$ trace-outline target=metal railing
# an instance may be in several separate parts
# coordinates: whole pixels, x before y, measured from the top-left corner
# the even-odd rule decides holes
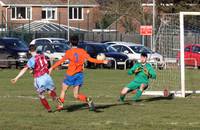
[[[110,57],[106,57],[106,60],[113,61],[114,61],[114,68],[116,71],[117,67],[117,62],[114,58]]]

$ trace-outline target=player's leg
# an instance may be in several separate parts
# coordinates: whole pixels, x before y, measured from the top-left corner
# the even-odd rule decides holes
[[[60,100],[57,96],[54,85],[54,83],[50,75],[46,74],[40,78],[44,79],[42,80],[43,84],[45,90],[48,91],[49,96],[53,99],[52,100],[57,102],[58,106],[63,106],[62,102]]]
[[[57,95],[55,91],[55,89],[51,90],[48,90],[48,93],[49,95],[52,99],[54,102],[57,98]]]
[[[76,86],[72,88],[74,89],[73,90],[74,98],[82,102],[86,102],[87,101],[87,97],[83,94],[81,94],[79,93],[80,89],[80,86]]]
[[[124,87],[121,91],[120,94],[119,101],[124,102],[125,97],[127,93],[128,93],[130,89],[128,87]]]
[[[91,98],[84,95],[85,94],[80,94],[79,90],[80,92],[80,86],[76,86],[73,88],[74,98],[75,98],[80,101],[83,102],[87,102],[89,107],[89,110],[94,111],[95,110],[95,106],[92,99]]]
[[[66,91],[68,90],[69,86],[64,83],[63,82],[61,91],[60,95],[59,100],[62,104],[62,105],[58,105],[57,109],[59,110],[63,109],[63,104],[64,104]]]
[[[44,93],[39,93],[40,103],[41,101],[41,103],[48,112],[52,112],[51,108],[49,104],[44,95]]]
[[[120,95],[120,99],[118,99],[122,102],[124,102],[125,97],[128,93],[133,91],[139,88],[139,85],[133,81],[131,82],[127,85],[127,86],[123,88]]]
[[[54,83],[50,75],[47,74],[44,76],[45,80],[44,78],[45,82],[45,86],[46,92],[47,90],[50,97],[51,97],[54,102],[57,98],[57,95],[55,90]]]
[[[78,73],[76,74],[72,77],[73,79],[71,82],[74,87],[73,86],[73,90],[74,98],[75,98],[83,102],[86,102],[87,101],[87,97],[83,94],[79,94],[81,93],[79,92],[81,87],[83,83],[83,77],[84,79],[83,73]]]
[[[51,112],[51,108],[48,103],[48,102],[45,97],[44,94],[45,90],[46,92],[45,84],[45,80],[44,76],[40,76],[42,77],[35,78],[34,81],[34,85],[39,96],[41,104],[43,105],[48,112]]]
[[[140,100],[138,99],[142,96],[142,92],[149,86],[145,84],[141,84],[135,95],[133,97],[134,102],[135,101]]]
[[[60,100],[63,104],[65,100],[65,96],[66,92],[68,89],[72,84],[71,84],[73,80],[73,76],[70,76],[66,74],[62,84],[62,87],[59,99],[60,99]],[[64,107],[62,106],[58,106],[58,109],[62,109]]]
[[[55,89],[51,90],[49,90],[48,93],[49,95],[52,99],[54,101],[57,103],[57,109],[59,110],[63,108],[63,104],[60,99],[61,98],[57,97],[57,95]]]

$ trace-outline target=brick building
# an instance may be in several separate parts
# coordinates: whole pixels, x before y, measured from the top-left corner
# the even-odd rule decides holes
[[[5,26],[9,28],[10,26],[15,27],[35,21],[48,21],[57,23],[65,25],[68,25],[68,16],[69,18],[69,24],[70,26],[84,29],[88,29],[90,30],[96,27],[95,26],[95,25],[98,20],[98,6],[99,8],[98,2],[97,4],[95,0],[70,0],[68,6],[68,1],[66,0],[0,0],[0,24]],[[69,5],[69,9],[68,8]]]

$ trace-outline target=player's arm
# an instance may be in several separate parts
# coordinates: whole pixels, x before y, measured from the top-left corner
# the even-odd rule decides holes
[[[156,73],[152,66],[149,64],[148,63],[147,67],[144,68],[144,72],[149,78],[156,79]]]
[[[135,63],[133,67],[130,69],[129,68],[128,75],[133,75],[131,74],[138,73],[139,72],[139,68],[140,68],[138,63]]]
[[[157,76],[155,71],[152,67],[151,65],[149,71],[150,78],[155,79],[156,79]]]
[[[102,64],[107,64],[108,62],[108,60],[98,60],[89,56],[90,55],[85,52],[86,59],[91,62],[99,64],[104,63]]]
[[[49,74],[51,74],[52,70],[56,68],[66,61],[68,59],[67,54],[66,52],[65,55],[61,58],[63,59],[61,59],[54,64],[49,70]]]
[[[94,58],[89,57],[90,58],[87,58],[88,61],[99,64],[101,63],[106,64],[109,62],[106,60],[98,60]]]
[[[35,65],[35,61],[33,56],[32,58],[29,59],[26,65],[19,73],[14,79],[11,79],[11,81],[13,84],[17,82],[19,78],[23,76],[26,71],[30,68],[33,69]]]
[[[23,76],[26,71],[28,70],[28,66],[25,66],[19,73],[15,78],[11,79],[11,81],[14,85],[18,80],[19,78]]]

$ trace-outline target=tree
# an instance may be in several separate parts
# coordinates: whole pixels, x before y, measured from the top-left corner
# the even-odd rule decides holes
[[[142,3],[141,0],[109,0],[102,2],[101,0],[101,8],[102,12],[104,12],[103,18],[101,22],[106,24],[107,25],[108,25],[115,21],[121,17],[122,17],[123,15],[124,19],[119,21],[124,27],[126,30],[126,32],[130,32],[135,31],[135,29],[132,24],[132,21],[136,19],[138,21],[142,24],[151,24],[152,20],[153,19],[149,18],[149,15],[145,14],[143,11]],[[105,25],[104,27],[106,27]]]
[[[156,4],[158,12],[171,13],[179,13],[181,11],[200,11],[200,1],[198,0],[156,0]]]

